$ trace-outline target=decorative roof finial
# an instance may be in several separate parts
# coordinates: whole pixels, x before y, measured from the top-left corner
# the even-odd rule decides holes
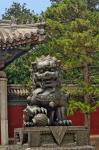
[[[31,22],[31,24],[34,24],[35,22],[34,17]]]
[[[29,24],[29,20],[27,20],[26,24]]]
[[[40,23],[41,22],[45,22],[43,16],[39,16],[38,19],[37,23],[38,21]]]
[[[16,20],[14,16],[11,16],[11,25],[16,25]]]

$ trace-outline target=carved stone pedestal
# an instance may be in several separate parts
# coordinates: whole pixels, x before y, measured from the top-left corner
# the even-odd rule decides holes
[[[53,148],[49,147],[51,148],[45,147],[37,147],[31,148],[21,147],[16,145],[13,145],[9,146],[2,146],[1,145],[0,150],[94,150],[96,149],[91,146],[83,146],[69,147],[54,147],[56,148],[52,147]]]
[[[27,146],[27,147],[31,148],[31,150],[65,150],[95,150],[92,146],[88,146],[89,144],[89,139],[88,130],[84,127],[62,126],[45,126],[47,127],[43,127],[21,128],[15,129],[14,134],[15,144],[20,144],[23,148],[26,144]]]

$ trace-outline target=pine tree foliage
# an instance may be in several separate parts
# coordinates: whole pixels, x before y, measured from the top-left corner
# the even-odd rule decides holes
[[[52,54],[62,61],[64,73],[64,77],[65,79],[69,79],[70,83],[79,85],[79,91],[76,87],[75,89],[75,93],[78,94],[80,93],[84,98],[83,102],[91,102],[92,98],[92,96],[97,95],[99,95],[99,91],[94,82],[93,81],[94,85],[92,83],[92,78],[94,78],[95,82],[99,80],[99,77],[98,70],[93,69],[96,73],[97,71],[97,75],[92,76],[91,73],[91,66],[98,64],[99,63],[95,63],[95,58],[97,57],[97,61],[99,61],[98,52],[99,54],[99,13],[96,9],[96,5],[98,4],[98,1],[93,1],[96,3],[91,3],[91,1],[85,0],[63,0],[58,3],[52,3],[52,5],[47,11],[44,15],[46,19],[47,23],[47,30],[49,37],[50,41],[49,44],[51,48],[50,51],[51,55]],[[71,89],[63,85],[63,89],[69,90],[70,89],[72,94]],[[91,10],[91,9],[92,4],[95,9]],[[79,100],[78,98],[77,101]]]
[[[99,10],[98,4],[99,6],[99,0],[87,0],[87,8],[92,11],[97,10]],[[51,2],[55,3],[59,3],[63,1],[61,0],[51,0]],[[65,0],[65,1],[66,1],[67,0]]]

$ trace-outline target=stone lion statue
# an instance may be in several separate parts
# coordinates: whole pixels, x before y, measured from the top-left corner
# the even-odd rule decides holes
[[[41,58],[37,58],[32,64],[31,74],[32,78],[33,86],[31,94],[27,99],[28,103],[26,108],[23,112],[23,116],[24,124],[25,127],[36,126],[56,125],[71,125],[71,121],[70,120],[66,120],[66,108],[67,102],[69,98],[69,94],[67,94],[61,91],[60,88],[60,77],[59,79],[60,73],[60,61],[55,58],[56,57],[46,56],[42,56]]]

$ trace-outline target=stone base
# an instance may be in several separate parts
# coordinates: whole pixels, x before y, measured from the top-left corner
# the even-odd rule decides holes
[[[26,146],[12,145],[8,146],[0,146],[0,150],[95,150],[95,148],[91,146],[82,146],[68,147],[51,147],[53,148],[49,147],[51,148],[45,147],[39,147],[29,148]],[[26,149],[26,147],[27,147],[27,148]]]
[[[18,128],[14,130],[14,141],[15,145],[19,145],[18,144],[22,146],[22,150],[26,150],[27,147],[27,150],[94,150],[96,149],[91,146],[89,146],[89,135],[88,130],[86,127],[82,126],[50,126],[47,126],[43,127],[34,127]],[[28,149],[29,148],[31,149]]]
[[[46,148],[42,147],[36,148],[29,148],[31,149],[28,148],[24,150],[94,150],[96,149],[91,146],[77,146],[75,147],[59,147],[53,148],[55,147],[51,148],[48,148],[44,147]]]
[[[90,137],[90,141],[92,142],[90,142],[92,146],[95,146],[96,150],[99,150],[99,135],[91,135]]]

